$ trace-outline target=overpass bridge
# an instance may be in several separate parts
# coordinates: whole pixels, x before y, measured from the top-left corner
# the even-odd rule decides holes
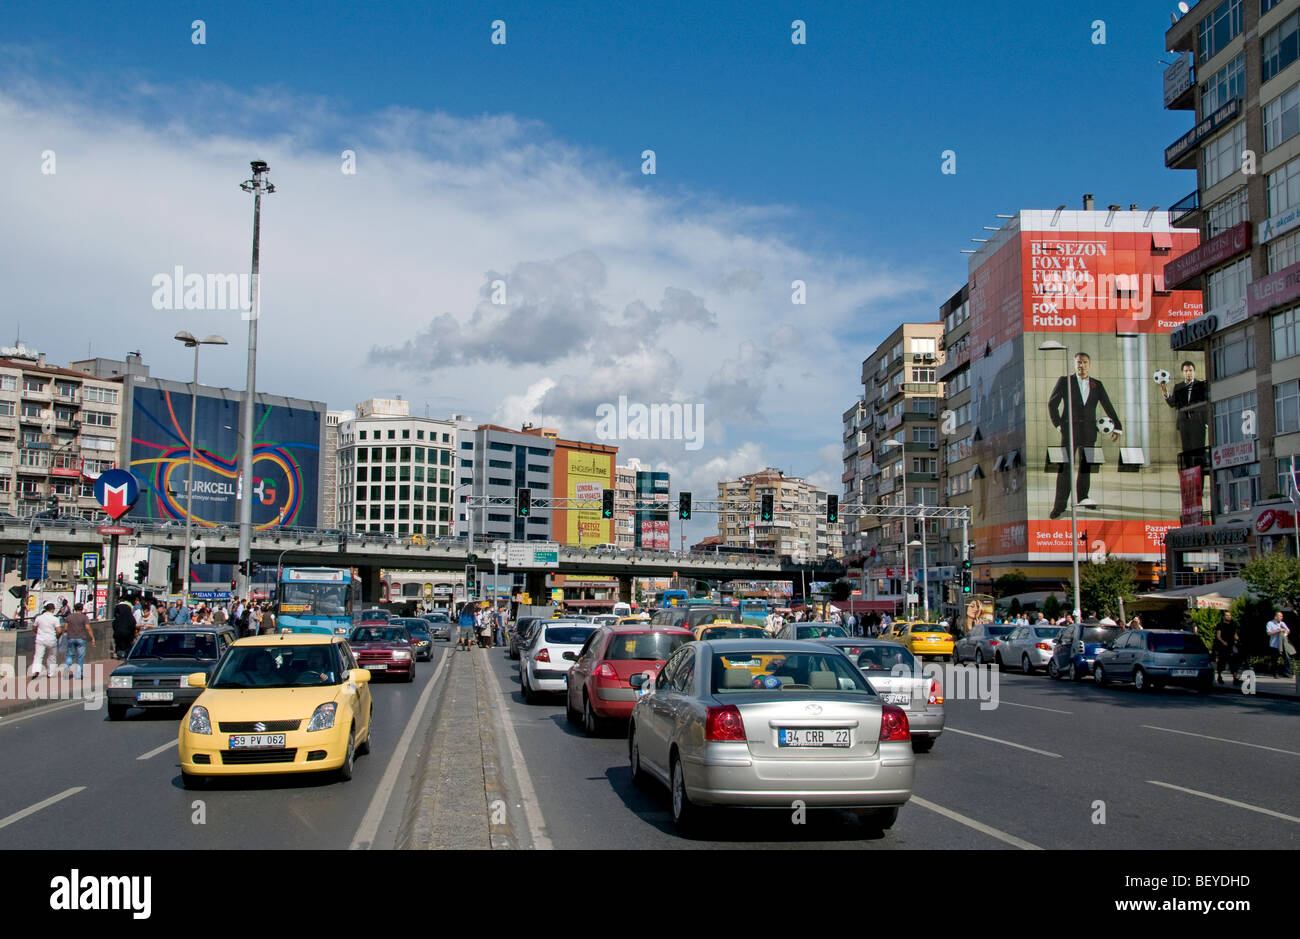
[[[379,602],[379,570],[464,571],[473,553],[478,571],[492,571],[491,544],[478,543],[471,552],[468,540],[446,538],[419,542],[394,536],[307,529],[280,528],[252,533],[251,559],[264,566],[358,567],[363,581],[364,603]],[[805,564],[785,562],[771,556],[711,555],[637,549],[600,551],[560,545],[556,566],[543,568],[499,566],[501,573],[525,573],[528,593],[544,593],[545,574],[617,577],[621,599],[631,599],[632,578],[678,576],[720,581],[743,580],[791,581],[795,597],[802,596],[805,582],[834,580],[845,575],[844,567],[831,559]],[[108,538],[97,531],[98,523],[69,518],[56,520],[32,519],[0,521],[0,555],[24,557],[29,542],[45,542],[50,559],[79,559],[83,552],[104,551]],[[238,528],[231,526],[194,530],[192,563],[235,564],[238,559]],[[135,534],[121,537],[121,544],[169,550],[178,556],[185,546],[184,526],[176,524],[134,525]]]

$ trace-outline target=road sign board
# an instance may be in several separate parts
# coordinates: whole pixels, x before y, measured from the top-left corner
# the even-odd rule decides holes
[[[114,468],[101,473],[94,483],[94,494],[96,499],[112,519],[117,520],[132,507],[139,495],[139,486],[133,474],[127,470]]]
[[[522,544],[512,543],[508,545],[506,563],[513,568],[557,568],[559,545],[555,542],[531,542]]]
[[[41,581],[46,580],[48,560],[48,545],[44,542],[30,542],[27,547],[25,578],[30,581]]]
[[[97,528],[99,534],[112,536],[113,535],[121,536],[134,534],[135,529],[131,526],[119,525],[104,525]]]

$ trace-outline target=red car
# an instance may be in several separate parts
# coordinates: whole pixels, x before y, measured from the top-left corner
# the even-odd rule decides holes
[[[670,655],[680,646],[693,640],[693,635],[685,629],[665,626],[646,625],[606,625],[591,634],[581,652],[564,654],[566,658],[572,656],[575,663],[567,675],[566,714],[571,723],[581,723],[587,736],[597,736],[608,722],[629,718],[639,695],[629,682],[632,676],[648,672],[655,676]]]
[[[404,627],[383,623],[364,623],[354,628],[349,638],[349,644],[356,658],[359,667],[370,670],[373,676],[381,674],[403,676],[408,683],[415,678],[415,648],[411,642],[410,635]]]

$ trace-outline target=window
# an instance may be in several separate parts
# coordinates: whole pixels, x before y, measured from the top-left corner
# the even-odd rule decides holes
[[[936,368],[912,368],[912,381],[920,383],[931,383],[935,382],[936,372]]]
[[[945,396],[951,397],[969,388],[970,384],[970,369],[968,365],[950,376],[945,383]]]
[[[44,393],[46,389],[46,382],[38,378],[24,377],[23,387],[24,391]]]
[[[421,447],[416,447],[414,450],[414,460],[418,463],[423,463],[425,460],[425,448]]]
[[[460,449],[465,450],[473,450],[473,443],[469,441],[461,442]]]
[[[367,437],[367,430],[360,430],[358,433],[358,440],[365,440]]]
[[[91,401],[103,403],[116,404],[119,400],[119,391],[115,388],[102,388],[87,386],[83,389],[83,399],[87,401]]]
[[[1244,52],[1235,58],[1201,85],[1201,118],[1203,119],[1234,98],[1244,97]]]
[[[1260,471],[1258,462],[1252,464],[1232,467],[1228,469],[1215,471],[1215,495],[1217,506],[1217,513],[1229,513],[1249,510],[1260,498]]]
[[[401,433],[402,433],[402,439],[410,439],[410,429],[403,429]]]
[[[1208,274],[1204,301],[1205,309],[1214,309],[1221,306],[1239,301],[1245,297],[1246,286],[1251,280],[1251,263],[1248,255],[1233,263]]]
[[[1273,216],[1278,215],[1300,204],[1300,157],[1288,162],[1267,177],[1268,204],[1268,215]]]
[[[498,477],[489,477],[488,482],[490,485],[494,485],[506,487],[510,487],[512,484],[510,479]]]
[[[513,445],[499,442],[493,442],[488,445],[490,450],[506,452],[513,452]]]
[[[10,375],[0,375],[0,390],[6,390],[11,391],[16,390],[17,383],[16,380],[16,376]]]
[[[417,437],[416,439],[420,440],[424,440],[424,430],[417,430]]]
[[[1250,327],[1240,327],[1215,336],[1211,339],[1211,357],[1213,376],[1216,380],[1254,368],[1255,364],[1253,332]]]
[[[359,464],[368,462],[368,452],[367,448],[358,448],[356,452],[356,462]]]
[[[1257,394],[1254,390],[1213,403],[1215,443],[1219,445],[1244,442],[1247,438],[1242,431],[1242,415],[1245,410],[1257,411]]]
[[[411,461],[411,448],[408,446],[400,448],[400,461],[405,463]]]
[[[551,451],[545,448],[528,447],[527,450],[528,454],[538,456],[542,456],[546,457],[551,455]]]
[[[1271,150],[1300,132],[1300,84],[1289,89],[1277,98],[1269,102],[1264,108],[1265,151]]]
[[[471,460],[460,459],[460,466],[463,468],[472,468],[473,464]]]
[[[1277,461],[1277,487],[1275,491],[1289,498],[1295,498],[1295,488],[1291,473],[1291,456],[1278,456]]]
[[[1245,130],[1244,121],[1238,121],[1233,127],[1213,140],[1204,147],[1204,188],[1208,189],[1232,175],[1239,167],[1240,156],[1245,143]]]
[[[1217,8],[1198,24],[1198,62],[1203,63],[1213,57],[1242,31],[1242,0],[1225,0]]]
[[[64,381],[56,381],[55,386],[55,391],[58,396],[71,400],[75,400],[77,393],[78,386]]]
[[[1261,17],[1279,4],[1282,0],[1260,0],[1260,13]]]
[[[395,430],[390,428],[387,432],[387,439],[391,440],[395,439]]]
[[[356,471],[356,481],[361,482],[368,482],[368,467],[358,467]]]
[[[115,425],[114,415],[109,413],[90,411],[83,412],[83,420],[85,424],[111,427]]]
[[[508,461],[489,459],[489,467],[508,469],[512,468],[512,463]]]
[[[397,498],[402,501],[407,501],[411,498],[409,485],[403,485],[398,487],[398,493]]]
[[[1300,317],[1300,308],[1292,308],[1272,315],[1272,352],[1274,360],[1280,360],[1300,354],[1300,338],[1297,334],[1297,321]]]
[[[379,447],[370,448],[371,463],[381,463],[382,461],[383,448]]]
[[[1273,386],[1276,429],[1276,434],[1284,434],[1300,431],[1300,382],[1288,381]]]
[[[917,337],[910,338],[910,349],[913,354],[928,355],[935,355],[937,347],[937,340],[933,338]]]
[[[41,404],[37,403],[22,403],[21,413],[24,418],[28,418],[36,420],[43,420],[47,409]]]
[[[937,443],[937,432],[935,428],[930,428],[914,427],[912,430],[912,441],[919,443]]]
[[[1247,190],[1244,186],[1210,206],[1206,210],[1206,239],[1211,238],[1248,219],[1248,207]]]
[[[1286,18],[1276,27],[1264,36],[1262,43],[1262,82],[1268,81],[1293,62],[1300,56],[1300,10]]]

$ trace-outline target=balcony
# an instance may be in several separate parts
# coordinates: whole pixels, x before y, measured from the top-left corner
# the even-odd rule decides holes
[[[24,387],[21,393],[22,398],[46,401],[50,401],[52,397],[50,389],[46,387],[42,389],[32,389]]]
[[[1240,570],[1236,568],[1226,568],[1216,571],[1177,571],[1174,575],[1174,588],[1205,586],[1214,584],[1240,575]]]
[[[1170,227],[1199,227],[1200,212],[1199,199],[1199,191],[1193,191],[1169,208]]]

